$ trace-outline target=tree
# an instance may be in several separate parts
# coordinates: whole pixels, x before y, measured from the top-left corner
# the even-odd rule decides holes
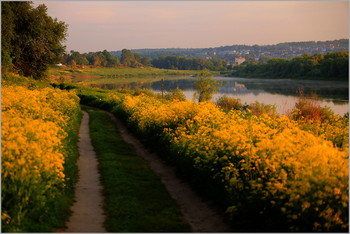
[[[107,62],[107,65],[105,66],[110,67],[114,67],[119,66],[120,63],[118,58],[117,58],[112,55],[106,50],[105,50],[101,53],[103,53],[103,55]]]
[[[148,67],[152,66],[151,60],[149,58],[145,57],[143,57],[142,59],[141,57],[141,62],[143,66]]]
[[[64,54],[63,59],[63,63],[67,64],[71,64],[71,60],[75,60],[77,64],[82,65],[91,65],[97,67],[117,67],[121,64],[120,63],[119,59],[115,56],[114,56],[106,50],[102,51],[85,53],[81,54],[79,52],[71,50],[70,54]]]
[[[214,76],[210,75],[209,70],[203,70],[203,71],[198,78],[194,85],[195,91],[196,89],[195,98],[198,97],[198,102],[201,102],[210,101],[212,97],[218,90],[218,84],[217,80],[213,80],[212,77]]]
[[[133,53],[132,54],[131,50],[125,49],[122,50],[121,59],[121,63],[126,67],[130,67],[135,68],[140,67],[142,66],[141,61],[141,56],[139,54]]]
[[[132,61],[130,60],[133,60],[133,55],[131,51],[132,50],[124,49],[123,48],[121,58],[121,62],[124,66],[128,67],[130,66]]]
[[[75,60],[73,59],[71,60],[70,60],[69,64],[72,68],[76,68],[77,64]]]
[[[210,59],[211,60],[196,58],[189,58],[182,56],[178,56],[170,55],[168,56],[162,56],[158,58],[152,60],[152,64],[154,67],[166,69],[193,70],[200,70],[207,69],[219,71],[220,70],[226,70],[226,66],[227,62],[225,60],[216,58]]]
[[[8,63],[11,62],[14,68],[26,76],[31,76],[36,79],[42,79],[44,76],[49,64],[56,63],[60,61],[65,50],[65,47],[61,44],[65,39],[67,35],[67,25],[63,22],[54,19],[47,15],[47,8],[43,3],[36,8],[31,7],[32,2],[1,2],[2,10],[2,25],[1,29],[2,39],[2,62]]]
[[[232,74],[238,76],[259,77],[282,78],[290,77],[291,78],[317,78],[333,80],[333,79],[344,80],[348,80],[349,68],[349,52],[345,51],[328,53],[325,55],[320,54],[310,55],[306,54],[289,60],[281,59],[270,59],[268,62],[259,64],[250,64],[242,65]]]
[[[1,9],[2,13],[1,22],[2,27],[1,28],[1,38],[2,36],[1,45],[1,59],[2,69],[3,71],[8,69],[11,68],[12,63],[11,52],[11,42],[13,39],[15,35],[14,34],[14,14],[11,8],[11,5],[2,3]]]
[[[77,51],[73,51],[72,49],[71,54],[68,59],[68,64],[73,64],[73,61],[75,61],[75,65],[78,64],[81,66],[88,65],[89,63],[89,62],[86,57],[81,54]]]

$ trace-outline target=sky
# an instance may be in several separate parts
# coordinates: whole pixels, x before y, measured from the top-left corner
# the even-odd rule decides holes
[[[34,1],[34,6],[44,3],[48,8],[48,15],[68,24],[68,36],[66,41],[67,51],[74,50],[82,53],[106,50],[113,51],[124,49],[161,48],[205,48],[240,44],[251,45],[264,45],[298,41],[320,41],[341,39],[349,37],[349,1],[176,1],[61,1]]]

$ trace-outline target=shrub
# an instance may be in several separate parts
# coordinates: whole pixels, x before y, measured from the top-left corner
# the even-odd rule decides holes
[[[220,184],[219,197],[225,196],[227,200],[226,206],[232,222],[236,227],[247,221],[242,230],[287,231],[343,231],[348,229],[348,165],[347,152],[333,147],[331,143],[312,133],[300,129],[299,123],[289,119],[285,116],[280,117],[274,116],[272,112],[268,112],[273,118],[266,115],[253,115],[254,111],[250,112],[232,111],[226,114],[210,103],[178,102],[165,102],[155,98],[143,95],[135,96],[126,95],[118,99],[118,108],[128,116],[128,121],[136,128],[142,136],[163,142],[160,147],[168,147],[171,153],[166,157],[172,157],[172,161],[185,168],[190,170],[203,180],[197,182],[205,186],[211,183]],[[272,109],[256,104],[258,110],[262,109],[264,114]]]
[[[248,106],[248,109],[251,110],[254,115],[258,115],[259,116],[265,114],[271,117],[277,117],[278,115],[276,109],[276,105],[273,105],[261,103],[257,101]]]
[[[67,171],[65,167],[69,167],[67,160],[72,164],[70,153],[72,149],[66,149],[65,141],[70,131],[74,131],[72,122],[78,120],[80,111],[79,100],[75,93],[48,88],[33,90],[20,86],[3,86],[2,91],[2,207],[2,230],[6,232],[49,231],[51,226],[57,224],[57,218],[61,218],[58,210],[62,209],[65,193],[67,189],[66,182],[73,180],[73,171]]]
[[[300,96],[298,101],[295,105],[295,107],[290,114],[290,118],[298,122],[300,128],[304,130],[309,131],[316,135],[333,142],[333,145],[343,150],[347,150],[348,146],[349,137],[348,130],[348,118],[335,115],[333,111],[328,107],[321,107],[318,101],[318,97],[314,95],[308,98],[300,91]]]
[[[212,96],[219,90],[218,83],[218,81],[213,79],[213,78],[212,74],[211,76],[209,70],[203,70],[199,77],[197,79],[194,84],[194,87],[196,91],[194,95],[195,100],[196,99],[198,98],[198,102],[205,102],[211,100]]]
[[[184,101],[186,100],[186,96],[185,95],[182,91],[181,89],[177,88],[172,90],[171,90],[167,92],[164,96],[164,99],[169,100],[173,100]]]
[[[230,97],[226,95],[224,95],[219,98],[218,98],[217,102],[216,102],[219,107],[226,110],[241,110],[243,106],[240,99],[235,99],[237,98]]]
[[[302,120],[295,121],[285,116],[278,117],[275,113],[275,106],[258,104],[251,105],[251,111],[241,111],[233,110],[226,113],[210,102],[197,103],[190,101],[168,101],[141,94],[134,96],[130,94],[115,93],[109,95],[104,101],[114,105],[113,112],[123,115],[140,136],[146,138],[160,149],[165,157],[178,166],[180,170],[195,178],[198,186],[205,187],[211,193],[216,195],[226,207],[230,219],[236,230],[251,231],[348,231],[348,146],[345,142],[347,129],[347,119],[331,115],[328,121],[315,125]],[[218,185],[211,191],[213,184]],[[336,142],[342,142],[340,147]]]
[[[297,103],[296,101],[295,107],[292,111],[291,116],[291,118],[295,120],[316,121],[323,121],[330,118],[330,117],[334,115],[334,112],[328,107],[321,107],[320,104],[318,96],[316,94],[312,94],[309,98],[304,94],[302,90],[299,90],[299,99]]]

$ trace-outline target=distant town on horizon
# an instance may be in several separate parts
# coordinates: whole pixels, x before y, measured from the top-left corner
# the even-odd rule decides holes
[[[205,48],[176,48],[142,49],[130,49],[134,52],[139,54],[143,57],[146,57],[152,59],[168,55],[192,57],[204,58],[208,59],[215,58],[219,58],[227,60],[229,62],[233,62],[238,56],[247,59],[254,59],[259,60],[265,58],[277,58],[290,59],[306,54],[310,54],[312,55],[317,53],[321,54],[325,54],[329,52],[345,51],[349,51],[349,39],[340,39],[338,40],[315,41],[285,42],[271,45],[235,45],[215,47]],[[111,54],[119,56],[121,55],[121,50],[119,51],[111,51]]]

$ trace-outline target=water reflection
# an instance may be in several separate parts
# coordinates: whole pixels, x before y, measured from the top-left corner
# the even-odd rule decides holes
[[[277,110],[280,114],[284,114],[294,107],[298,94],[298,90],[302,89],[306,95],[315,93],[322,99],[321,106],[328,106],[337,114],[342,115],[348,111],[348,82],[337,81],[333,82],[321,81],[312,81],[277,79],[251,79],[237,78],[213,77],[220,82],[220,89],[213,99],[214,100],[225,94],[236,98],[240,98],[243,103],[249,104],[258,101],[267,104],[272,104],[277,106]],[[168,91],[172,89],[181,88],[188,99],[193,99],[195,78],[190,78],[172,79],[168,79],[164,78],[164,81],[146,82],[135,82],[120,84],[90,84],[90,86],[106,89],[111,89],[126,88],[135,89],[142,88],[151,89],[156,92],[161,92],[163,90]]]
[[[234,94],[253,93],[256,95],[267,92],[273,94],[277,94],[297,96],[297,90],[302,89],[306,95],[307,94],[315,93],[320,97],[338,102],[348,102],[348,83],[339,81],[334,82],[318,81],[304,81],[280,79],[251,79],[237,78],[213,77],[220,82],[220,87],[219,94]],[[178,87],[183,90],[192,90],[195,80],[193,77],[192,79],[185,79],[168,81],[164,80],[164,87],[166,91]],[[155,90],[161,89],[161,81],[152,83],[151,88]]]
[[[218,80],[222,81],[230,87],[236,82],[243,84],[248,90],[261,90],[264,92],[296,96],[299,89],[303,89],[304,93],[307,94],[316,93],[319,97],[341,101],[348,101],[348,82],[337,81],[333,82],[323,81],[301,80],[279,79],[254,79],[232,78],[223,78],[217,77]]]
[[[151,83],[146,82],[133,82],[129,83],[91,83],[85,84],[90,87],[105,89],[107,90],[120,89],[134,89],[132,90],[141,89],[152,89],[151,87]]]
[[[322,100],[320,104],[322,106],[328,106],[337,114],[343,115],[344,113],[348,112],[348,82],[307,81],[276,79],[252,79],[236,78],[216,77],[214,78],[220,82],[220,89],[218,94],[214,95],[214,100],[225,94],[237,98],[241,99],[242,102],[249,104],[258,101],[267,104],[276,105],[278,113],[285,114],[293,108],[298,99],[298,90],[302,89],[306,95],[316,93]],[[164,90],[168,91],[177,87],[183,90],[187,98],[192,99],[195,91],[193,88],[195,80],[194,78],[190,79],[184,79],[180,80],[164,81]],[[151,84],[151,89],[157,92],[161,92],[161,82],[155,82]]]

